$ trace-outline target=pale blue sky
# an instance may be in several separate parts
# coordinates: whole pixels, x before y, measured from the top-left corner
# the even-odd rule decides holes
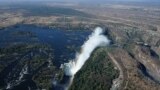
[[[9,3],[16,2],[21,2],[25,1],[32,2],[45,1],[45,2],[50,1],[63,2],[77,2],[90,3],[102,3],[113,2],[117,1],[115,2],[122,2],[120,1],[127,2],[155,2],[160,4],[160,0],[0,0],[0,3],[5,2],[11,2]]]
[[[72,1],[76,2],[77,1],[77,2],[81,1],[85,2],[83,1],[90,1],[94,2],[94,1],[98,2],[102,2],[113,1],[144,1],[145,2],[146,1],[147,2],[160,1],[160,0],[1,0],[0,1]]]

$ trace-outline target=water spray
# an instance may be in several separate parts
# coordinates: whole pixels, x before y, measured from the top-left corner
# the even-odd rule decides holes
[[[64,63],[64,71],[66,76],[70,76],[72,78],[70,82],[70,85],[69,83],[67,87],[68,89],[71,84],[73,80],[74,76],[82,67],[89,58],[94,50],[98,47],[105,46],[107,46],[110,42],[110,40],[103,34],[104,32],[102,28],[98,27],[94,30],[94,31],[89,37],[87,41],[85,42],[84,43],[81,48],[81,52],[76,54],[76,55],[75,59],[72,60],[67,63]]]

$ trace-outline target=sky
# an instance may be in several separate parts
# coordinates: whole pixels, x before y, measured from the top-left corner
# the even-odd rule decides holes
[[[148,3],[152,2],[156,3],[155,2],[157,3],[157,1],[160,5],[160,0],[0,0],[0,4],[2,4],[2,2],[8,2],[6,3],[10,2],[8,3],[17,2],[24,2],[22,1],[28,2],[32,2],[45,1],[45,2],[49,1],[62,2],[71,2],[84,3],[97,3],[95,4],[101,3],[114,2],[137,2],[135,3],[139,2],[143,3],[144,2],[148,2],[146,3],[150,2]]]
[[[160,0],[0,0],[1,1],[9,1],[7,2],[12,1],[65,1],[63,2],[67,1],[68,3],[68,1],[81,2],[85,2],[86,1],[87,2],[89,1],[96,2],[94,1],[98,2],[102,2],[115,1],[130,1],[143,2],[141,1],[145,2],[149,2],[160,1]]]

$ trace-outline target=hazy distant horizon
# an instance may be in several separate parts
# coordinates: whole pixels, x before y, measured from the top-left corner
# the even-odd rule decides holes
[[[55,2],[53,1],[60,2],[107,2],[105,3],[110,2],[122,2],[120,1],[127,2],[160,2],[160,0],[0,0],[0,2],[21,2],[26,1],[33,2],[31,1],[36,2],[34,1],[38,2],[36,1],[42,1],[46,2],[48,1],[52,1]]]
[[[35,4],[39,5],[39,4],[54,3],[71,3],[86,4],[91,5],[104,4],[108,4],[106,3],[111,4],[126,4],[131,5],[129,4],[140,5],[145,5],[154,6],[158,6],[159,8],[160,4],[160,0],[0,0],[0,5],[4,5],[9,4],[9,5],[20,4]]]

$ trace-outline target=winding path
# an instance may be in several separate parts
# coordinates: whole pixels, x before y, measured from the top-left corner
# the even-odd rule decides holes
[[[121,87],[122,82],[123,84],[124,79],[124,75],[123,70],[121,66],[117,61],[112,55],[113,54],[108,53],[108,55],[113,62],[119,70],[120,72],[119,77],[117,79],[113,80],[113,84],[111,88],[111,90],[116,90]]]

